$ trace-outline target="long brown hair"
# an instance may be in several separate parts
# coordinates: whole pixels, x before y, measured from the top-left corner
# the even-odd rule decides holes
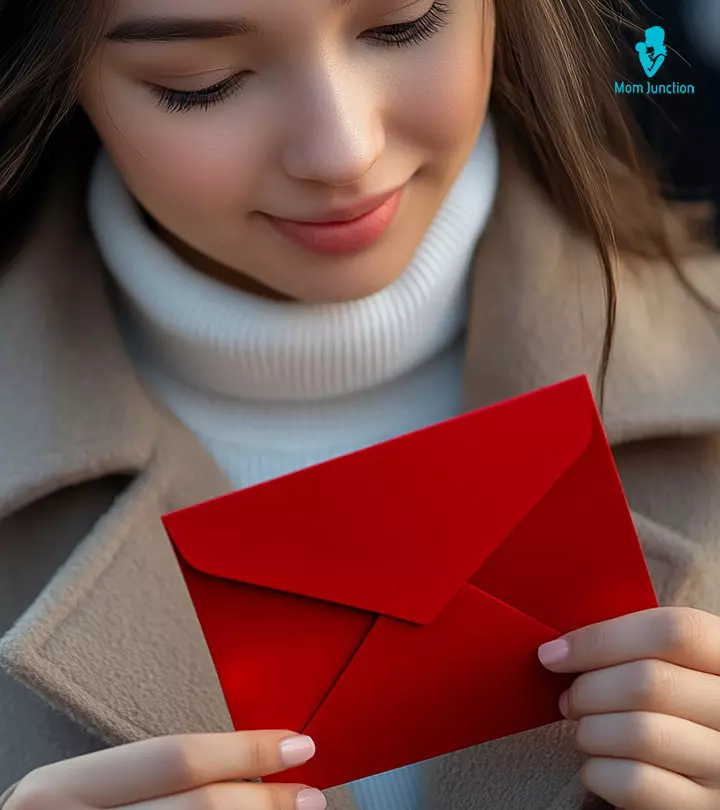
[[[616,305],[615,259],[618,250],[666,260],[680,272],[679,243],[688,233],[667,216],[655,172],[641,146],[641,138],[613,87],[622,63],[622,28],[640,28],[625,0],[501,0],[493,11],[496,25],[495,68],[491,105],[498,126],[511,133],[527,164],[570,225],[587,236],[595,246],[603,269],[607,303],[606,329],[602,353],[600,390],[601,400],[612,344]],[[111,0],[0,0],[0,221],[3,233],[21,237],[48,177],[74,127],[88,127],[75,107],[79,85],[104,24]]]

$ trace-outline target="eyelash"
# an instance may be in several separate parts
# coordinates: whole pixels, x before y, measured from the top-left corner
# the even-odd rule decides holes
[[[372,29],[365,37],[373,40],[388,48],[399,47],[408,47],[430,40],[447,22],[447,18],[451,11],[450,7],[444,2],[437,0],[421,18],[405,23],[399,23]],[[185,112],[196,109],[206,110],[215,105],[223,102],[241,87],[249,72],[240,72],[209,87],[193,91],[179,91],[151,84],[150,88],[155,95],[159,106],[170,112]]]
[[[202,109],[206,110],[213,106],[222,102],[240,89],[248,72],[241,72],[223,80],[211,86],[194,91],[179,91],[151,84],[151,90],[156,96],[158,105],[170,112],[186,112],[193,109]]]
[[[375,40],[387,47],[408,47],[429,40],[443,27],[447,24],[447,19],[452,10],[446,3],[436,0],[428,11],[421,17],[415,20],[404,23],[393,24],[374,29],[369,32],[370,38]]]

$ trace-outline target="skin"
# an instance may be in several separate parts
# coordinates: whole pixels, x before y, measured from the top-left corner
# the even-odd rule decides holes
[[[565,656],[550,663],[546,656],[558,649],[558,641],[540,647],[539,656],[553,672],[580,673],[570,689],[561,697],[560,706],[566,718],[577,721],[576,736],[578,748],[589,756],[582,773],[584,786],[621,810],[720,810],[720,617],[691,608],[665,607],[632,614],[573,632],[559,640],[559,648],[567,650]]]
[[[41,767],[21,780],[5,805],[4,810],[30,810],[35,807],[50,810],[93,810],[121,807],[125,810],[200,810],[211,807],[221,810],[320,810],[327,804],[319,791],[292,784],[275,785],[244,781],[273,774],[312,758],[315,746],[310,739],[287,731],[250,731],[219,734],[176,735],[145,740]],[[310,742],[308,753],[299,758],[297,748],[290,760],[283,755],[284,743],[291,740],[305,740]]]
[[[170,246],[201,270],[256,293],[311,302],[355,300],[391,284],[404,270],[475,143],[484,120],[491,83],[494,24],[491,3],[480,0],[449,0],[442,28],[426,41],[397,48],[367,37],[379,27],[416,20],[431,10],[431,0],[272,0],[204,0],[201,13],[207,18],[243,15],[256,22],[261,34],[200,41],[105,43],[98,50],[82,87],[81,103],[128,186]],[[257,212],[299,220],[408,183],[398,217],[379,241],[355,256],[325,257],[307,252],[278,234]],[[239,91],[211,109],[176,113],[159,108],[147,81],[177,90],[198,90],[241,71],[253,71]],[[118,0],[110,25],[143,14],[199,15],[196,0]]]

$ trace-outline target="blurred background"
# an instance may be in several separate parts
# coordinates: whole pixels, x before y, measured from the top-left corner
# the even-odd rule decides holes
[[[669,55],[655,80],[664,83],[675,82],[695,85],[695,95],[627,96],[645,136],[660,160],[666,197],[688,201],[712,201],[715,205],[715,237],[720,247],[720,0],[631,0],[646,27],[660,25],[665,29]],[[637,77],[640,63],[632,50],[633,65],[628,65],[630,74]],[[633,50],[638,37],[629,32],[628,43]],[[637,81],[648,81],[641,71]]]

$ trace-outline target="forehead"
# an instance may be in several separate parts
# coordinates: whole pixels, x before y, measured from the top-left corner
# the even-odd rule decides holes
[[[257,16],[262,15],[271,15],[275,12],[286,13],[294,8],[300,7],[306,11],[310,10],[320,12],[352,5],[370,6],[377,5],[378,0],[203,0],[201,4],[194,0],[116,0],[114,18],[143,17],[148,15],[174,17],[205,17],[209,15],[223,17],[245,16],[253,13]],[[408,0],[401,4],[408,5]]]
[[[256,36],[281,30],[284,36],[293,31],[297,34],[321,27],[337,18],[343,9],[352,8],[354,15],[358,10],[363,14],[383,15],[431,1],[427,0],[203,0],[202,5],[195,0],[116,0],[114,11],[107,23],[107,40],[117,42],[130,41],[165,42],[189,40],[210,42],[237,35]]]

